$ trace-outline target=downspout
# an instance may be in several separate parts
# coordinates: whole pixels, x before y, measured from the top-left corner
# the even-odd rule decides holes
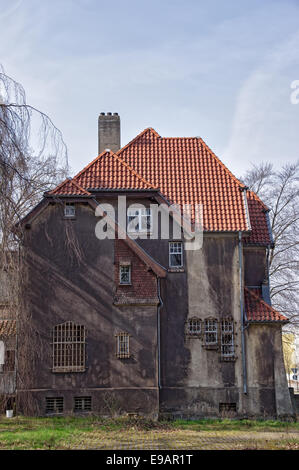
[[[242,241],[242,232],[239,231],[239,265],[240,287],[240,298],[241,320],[241,331],[242,363],[243,385],[243,393],[247,395],[247,378],[246,359],[245,336],[244,332],[246,328],[245,325],[244,304],[243,299],[243,264]]]
[[[157,309],[157,336],[158,356],[158,388],[161,389],[161,352],[160,333],[160,310],[163,306],[163,302],[161,296],[161,292],[160,279],[161,278],[157,277],[157,286],[159,303]]]

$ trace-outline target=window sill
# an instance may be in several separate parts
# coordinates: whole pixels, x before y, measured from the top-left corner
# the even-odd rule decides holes
[[[168,272],[173,273],[184,273],[185,271],[186,270],[182,267],[174,268],[175,267],[170,267],[169,269],[168,267]]]
[[[86,371],[86,368],[75,368],[77,369],[71,368],[54,368],[50,370],[54,373],[81,373]]]
[[[208,345],[204,344],[202,345],[205,349],[212,350],[218,350],[219,348],[219,346],[217,345]]]
[[[119,283],[118,285],[121,287],[132,286],[132,283]]]
[[[64,216],[63,215],[62,220],[76,220],[77,219],[76,216]]]
[[[237,358],[236,356],[231,356],[233,357],[220,357],[219,362],[235,362]]]

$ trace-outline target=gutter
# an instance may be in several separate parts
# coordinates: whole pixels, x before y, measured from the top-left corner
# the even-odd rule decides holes
[[[243,393],[247,395],[247,378],[246,359],[245,336],[244,332],[246,328],[245,325],[245,317],[243,297],[243,264],[242,241],[242,232],[239,232],[239,264],[240,286],[240,299],[241,321],[241,332],[242,354],[242,364],[243,386]]]
[[[157,336],[158,356],[158,388],[161,389],[161,350],[160,331],[160,310],[163,306],[163,302],[161,296],[161,290],[160,281],[161,281],[159,277],[157,277],[157,283],[158,293],[159,303],[157,309]]]

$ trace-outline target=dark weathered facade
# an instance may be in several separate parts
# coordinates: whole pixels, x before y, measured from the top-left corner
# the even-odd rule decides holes
[[[268,290],[267,255],[270,243],[247,243],[254,228],[249,225],[237,230],[204,230],[202,249],[186,251],[184,241],[173,247],[180,250],[177,266],[171,265],[170,242],[177,242],[177,238],[161,239],[151,239],[149,234],[143,239],[132,240],[127,234],[121,239],[99,239],[95,233],[96,224],[101,218],[95,209],[109,203],[116,209],[118,195],[127,196],[127,205],[141,204],[148,209],[151,204],[160,205],[165,199],[161,188],[147,183],[148,174],[141,175],[120,157],[114,154],[110,153],[99,160],[114,165],[112,170],[97,170],[96,176],[102,178],[100,186],[89,177],[83,185],[85,174],[65,182],[53,192],[46,195],[40,205],[23,221],[24,289],[23,315],[30,320],[30,326],[18,340],[19,355],[24,350],[28,335],[32,335],[30,374],[22,381],[23,370],[18,371],[17,395],[19,412],[41,415],[54,412],[67,413],[89,411],[105,415],[131,413],[156,417],[160,415],[194,417],[227,415],[238,416],[285,417],[293,414],[284,368],[281,343],[281,327],[286,319],[273,310],[267,297]],[[117,178],[120,171],[127,172],[125,185],[104,182],[104,174]],[[107,227],[115,226],[118,237],[122,231],[117,211],[115,218],[107,218]],[[73,203],[71,216],[64,208]]]

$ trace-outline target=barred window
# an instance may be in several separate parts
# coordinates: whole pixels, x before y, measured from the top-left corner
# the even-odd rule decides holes
[[[64,216],[70,218],[75,217],[75,205],[70,203],[66,203],[64,207]]]
[[[64,406],[64,401],[63,397],[47,397],[46,400],[46,413],[49,414],[58,414],[63,412]]]
[[[120,265],[120,284],[124,285],[131,284],[131,266],[129,265]]]
[[[204,335],[205,339],[205,344],[208,346],[212,346],[217,345],[218,341],[218,321],[214,319],[206,319],[205,322],[205,331]]]
[[[183,246],[182,242],[170,242],[169,245],[169,266],[172,267],[182,267],[183,265]]]
[[[116,356],[119,358],[129,358],[130,356],[130,346],[129,344],[130,340],[130,336],[128,333],[122,332],[123,333],[118,333],[116,336]]]
[[[224,359],[229,359],[234,358],[235,353],[234,348],[234,331],[233,320],[231,319],[223,319],[221,322],[221,357]]]
[[[77,325],[72,322],[68,322],[55,326],[53,330],[53,372],[81,372],[85,370],[85,327],[82,325]]]
[[[202,321],[198,318],[195,317],[188,319],[186,327],[186,333],[187,335],[196,336],[201,335],[202,329]]]
[[[235,403],[219,403],[219,411],[220,413],[231,412],[236,412],[237,410],[237,404]]]
[[[91,397],[89,396],[86,396],[82,397],[75,397],[74,400],[74,411],[76,412],[91,411]]]

